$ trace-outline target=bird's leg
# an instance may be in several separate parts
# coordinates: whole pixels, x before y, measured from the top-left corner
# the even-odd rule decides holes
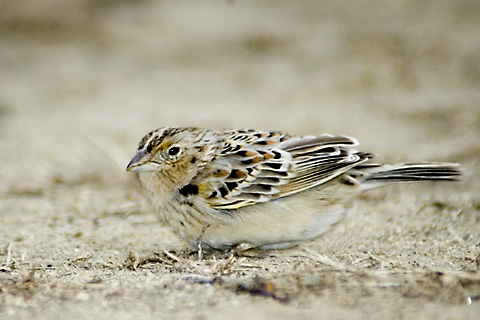
[[[210,225],[208,222],[202,229],[201,233],[197,239],[196,239],[198,251],[198,259],[199,261],[203,260],[203,248],[202,244],[203,240],[203,236],[205,233],[207,229]]]

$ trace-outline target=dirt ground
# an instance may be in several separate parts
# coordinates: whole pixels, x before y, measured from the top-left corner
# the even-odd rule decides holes
[[[0,319],[295,319],[478,319],[480,312],[480,45],[480,1],[448,1],[226,1],[2,0],[0,14],[0,277]],[[321,238],[284,251],[252,252],[240,257],[218,252],[204,255],[203,260],[157,219],[133,176],[124,170],[142,136],[153,128],[175,125],[276,129],[298,134],[346,134],[360,139],[362,150],[376,153],[380,162],[444,161],[461,163],[466,173],[462,182],[397,185],[368,193],[353,201],[343,221]]]

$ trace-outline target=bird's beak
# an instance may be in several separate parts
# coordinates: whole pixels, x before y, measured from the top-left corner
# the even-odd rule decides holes
[[[155,164],[151,162],[152,158],[151,154],[146,151],[145,149],[142,149],[137,152],[129,163],[126,168],[127,171],[137,172],[144,171],[151,171],[155,169],[153,168]]]

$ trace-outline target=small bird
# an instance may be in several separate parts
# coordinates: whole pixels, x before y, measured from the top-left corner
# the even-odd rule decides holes
[[[223,250],[237,247],[243,250],[254,248],[267,250],[287,248],[306,240],[316,238],[341,219],[345,206],[350,199],[368,190],[397,182],[424,181],[447,181],[458,180],[461,171],[458,164],[425,162],[389,165],[370,163],[373,154],[355,150],[357,140],[350,137],[325,134],[318,136],[296,136],[276,131],[213,129],[190,127],[165,127],[149,132],[139,143],[138,150],[125,170],[136,172],[147,196],[162,219],[170,225],[176,233],[195,247],[201,238],[201,248]]]

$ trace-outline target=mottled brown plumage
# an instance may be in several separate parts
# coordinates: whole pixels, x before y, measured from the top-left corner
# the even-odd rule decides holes
[[[355,150],[356,140],[348,137],[327,135],[299,137],[279,132],[268,131],[186,128],[160,128],[149,133],[141,140],[137,153],[128,165],[126,170],[137,172],[141,183],[160,216],[170,224],[175,231],[193,245],[201,234],[204,247],[224,249],[240,244],[245,248],[258,247],[266,249],[287,247],[322,234],[340,219],[346,203],[349,199],[369,189],[400,181],[415,181],[456,180],[460,174],[458,165],[447,163],[425,163],[386,165],[370,164],[371,154]]]

